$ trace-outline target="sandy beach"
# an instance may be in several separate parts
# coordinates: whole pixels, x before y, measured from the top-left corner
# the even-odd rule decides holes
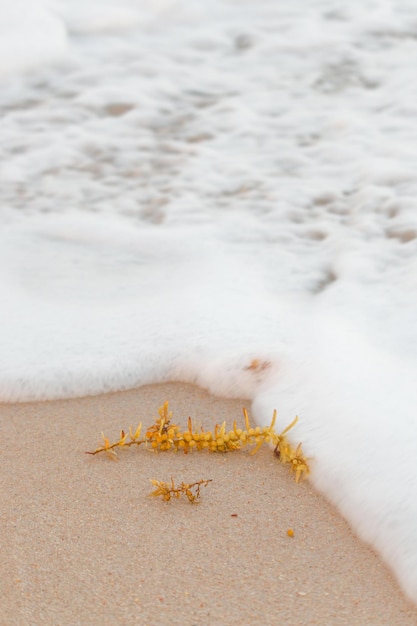
[[[184,427],[189,414],[208,429],[223,421],[242,420],[242,406],[249,406],[249,401],[219,399],[194,386],[172,383],[144,387],[131,391],[66,401],[0,405],[2,552],[0,586],[1,603],[0,624],[6,626],[157,625],[327,624],[404,626],[417,624],[417,610],[403,595],[394,578],[375,553],[356,538],[340,515],[306,481],[297,485],[286,467],[279,465],[271,450],[263,447],[254,457],[245,451],[225,454],[193,453],[153,453],[144,449],[120,450],[118,463],[104,455],[90,456],[84,453],[100,445],[101,431],[114,441],[123,427],[151,424],[159,406],[168,399],[176,421]],[[198,507],[184,499],[167,502],[147,497],[151,489],[150,479],[169,480],[172,475],[176,482],[213,479],[203,491]],[[294,529],[294,538],[287,535],[288,528]]]

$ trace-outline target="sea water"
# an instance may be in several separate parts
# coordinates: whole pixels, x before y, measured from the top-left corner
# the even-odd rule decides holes
[[[0,9],[0,293],[0,400],[21,401],[81,396],[169,380],[192,381],[220,395],[251,397],[257,422],[267,424],[275,407],[283,428],[298,414],[300,419],[292,436],[313,459],[311,481],[342,513],[361,537],[372,544],[390,565],[407,595],[417,603],[417,81],[417,7],[414,0],[352,0],[342,5],[335,0],[292,1],[198,0],[3,0]]]

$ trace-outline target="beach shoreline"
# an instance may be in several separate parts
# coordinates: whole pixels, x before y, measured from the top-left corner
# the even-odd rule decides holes
[[[3,540],[0,586],[2,601],[1,625],[141,624],[146,625],[277,624],[338,624],[411,625],[417,623],[417,609],[403,595],[391,573],[371,548],[361,543],[335,509],[306,481],[297,485],[286,466],[281,466],[267,446],[251,457],[247,450],[227,454],[154,452],[143,449],[120,450],[117,464],[102,454],[94,456],[83,454],[101,445],[101,431],[115,441],[120,432],[143,421],[145,427],[153,423],[158,408],[168,399],[175,421],[185,428],[188,415],[209,430],[222,421],[242,421],[242,406],[251,407],[248,400],[218,398],[197,387],[180,383],[164,383],[116,393],[62,401],[0,405],[2,518]],[[198,507],[184,499],[167,502],[147,497],[151,489],[150,479],[168,480],[172,477],[177,481],[213,480],[203,491]]]

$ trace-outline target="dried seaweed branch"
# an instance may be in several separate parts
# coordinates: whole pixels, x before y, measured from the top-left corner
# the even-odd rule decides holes
[[[113,460],[117,460],[116,448],[144,445],[154,451],[181,450],[186,453],[196,450],[207,450],[213,452],[225,452],[239,450],[248,446],[254,446],[250,454],[255,454],[265,442],[273,445],[275,455],[282,464],[289,464],[297,482],[309,474],[309,467],[308,462],[303,453],[300,444],[294,449],[289,442],[286,436],[289,430],[293,428],[297,422],[297,417],[279,435],[275,430],[277,412],[274,411],[270,426],[251,428],[248,412],[244,408],[245,429],[238,428],[235,421],[231,430],[226,430],[226,422],[215,426],[214,431],[205,431],[202,427],[195,429],[189,416],[187,430],[181,431],[178,425],[171,423],[172,413],[168,409],[168,401],[158,409],[159,416],[152,425],[148,427],[143,438],[141,438],[141,422],[135,432],[129,429],[130,441],[126,440],[128,436],[123,429],[117,442],[111,443],[108,438],[103,435],[104,444],[95,450],[87,453],[94,455],[105,451]]]
[[[190,484],[182,482],[177,488],[172,477],[171,479],[171,484],[153,479],[149,480],[156,489],[149,494],[150,497],[162,497],[164,501],[169,501],[172,497],[179,498],[183,495],[187,497],[190,503],[198,504],[197,500],[200,498],[200,491],[202,486],[206,486],[213,480],[211,479],[198,481]]]

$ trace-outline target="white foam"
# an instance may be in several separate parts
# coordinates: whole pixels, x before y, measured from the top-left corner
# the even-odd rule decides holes
[[[3,0],[0,9],[0,77],[12,74],[17,71],[32,69],[47,62],[55,61],[62,58],[67,53],[67,42],[65,26],[56,16],[48,10],[45,0]]]
[[[132,28],[141,22],[139,11],[132,8],[122,3],[116,4],[108,0],[87,2],[80,0],[73,0],[70,2],[62,0],[55,5],[55,10],[61,17],[65,23],[70,33],[81,35],[103,33],[115,33]]]
[[[416,466],[415,376],[417,372],[417,221],[415,216],[417,115],[414,74],[417,46],[412,24],[417,23],[417,9],[412,2],[353,1],[342,9],[332,0],[286,4],[265,0],[259,3],[222,0],[186,2],[62,2],[33,4],[26,23],[14,16],[15,45],[29,28],[28,46],[18,65],[4,63],[11,77],[2,84],[0,279],[0,398],[5,401],[71,397],[171,379],[196,382],[219,394],[250,397],[258,421],[267,422],[276,406],[282,427],[300,414],[293,440],[303,440],[307,455],[314,457],[312,481],[389,563],[407,594],[417,603]],[[51,48],[42,58],[36,39],[43,27],[52,29]],[[14,73],[31,58],[46,65],[35,74],[20,76]],[[68,56],[59,68],[49,65],[58,49],[59,36]],[[11,3],[0,9],[0,22],[11,31]],[[249,368],[253,358],[260,361],[259,369]]]

